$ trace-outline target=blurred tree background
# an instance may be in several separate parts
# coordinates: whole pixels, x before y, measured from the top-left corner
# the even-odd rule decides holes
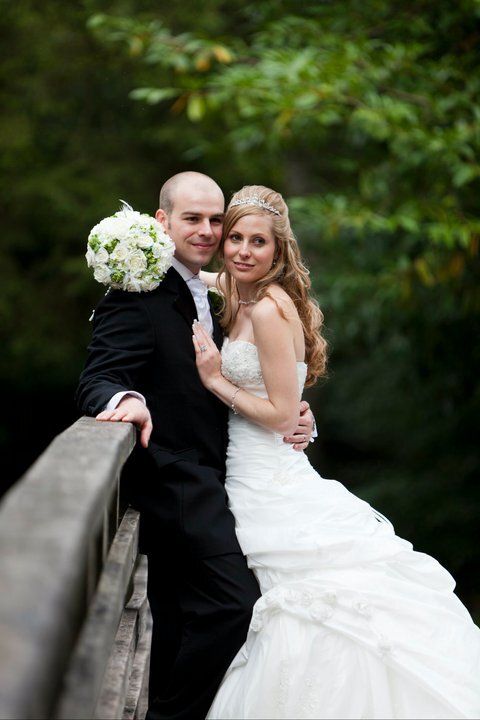
[[[324,313],[331,350],[329,378],[306,395],[314,408],[321,436],[308,452],[323,476],[336,477],[392,519],[398,533],[412,541],[416,549],[432,553],[456,576],[459,593],[473,613],[480,614],[479,484],[480,326],[479,244],[480,140],[480,1],[392,0],[304,0],[211,0],[168,3],[163,0],[113,0],[107,4],[98,0],[63,3],[55,0],[0,0],[2,108],[0,117],[2,237],[0,247],[0,377],[4,410],[0,424],[4,489],[14,482],[57,433],[77,417],[73,396],[90,334],[88,317],[105,290],[93,281],[84,259],[87,234],[94,223],[117,210],[120,197],[142,212],[155,212],[160,184],[173,173],[192,168],[215,176],[227,195],[245,183],[266,183],[283,192]]]

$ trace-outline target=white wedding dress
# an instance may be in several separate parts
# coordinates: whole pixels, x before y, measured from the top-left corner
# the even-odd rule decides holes
[[[247,640],[230,666],[208,714],[208,719],[249,718],[480,718],[480,631],[454,592],[454,579],[434,558],[412,550],[411,544],[395,535],[392,525],[367,503],[356,497],[337,481],[322,478],[309,463],[307,456],[284,443],[279,435],[256,426],[239,415],[230,414],[227,466],[227,490],[241,546],[260,584],[262,595],[254,609]],[[248,342],[226,340],[222,351],[223,373],[234,383],[259,396],[266,397],[256,347]],[[307,366],[298,362],[299,388],[303,388]]]

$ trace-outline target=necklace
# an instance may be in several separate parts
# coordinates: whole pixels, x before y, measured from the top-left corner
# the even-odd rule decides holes
[[[240,305],[248,305],[257,303],[258,301],[254,299],[255,300],[247,300],[249,301],[239,299],[239,301],[238,301]]]

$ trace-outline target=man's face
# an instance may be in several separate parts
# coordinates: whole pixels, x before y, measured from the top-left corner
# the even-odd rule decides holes
[[[167,216],[163,210],[158,210],[156,216],[163,225],[175,244],[175,257],[190,270],[195,274],[205,265],[210,262],[218,248],[222,232],[224,212],[224,200],[223,195],[216,184],[205,183],[200,185],[181,185],[175,189],[172,212]]]

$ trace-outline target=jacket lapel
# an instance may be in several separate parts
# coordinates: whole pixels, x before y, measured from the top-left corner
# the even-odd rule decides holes
[[[220,351],[223,343],[223,331],[219,323],[217,314],[216,313],[209,293],[208,299],[213,322],[213,339],[215,343]]]
[[[196,307],[192,295],[185,282],[174,268],[170,268],[162,282],[161,287],[172,296],[172,305],[184,319],[190,328],[197,315]]]
[[[185,286],[185,292],[180,292],[174,300],[174,306],[186,321],[191,329],[194,320],[197,316],[197,310],[192,296],[183,280],[182,281]]]
[[[174,268],[170,268],[162,282],[163,288],[171,294],[173,299],[173,305],[177,311],[181,314],[190,328],[197,317],[197,311],[193,297],[186,283]],[[208,299],[213,322],[213,339],[217,347],[221,349],[223,342],[223,332],[219,323],[209,294]]]

